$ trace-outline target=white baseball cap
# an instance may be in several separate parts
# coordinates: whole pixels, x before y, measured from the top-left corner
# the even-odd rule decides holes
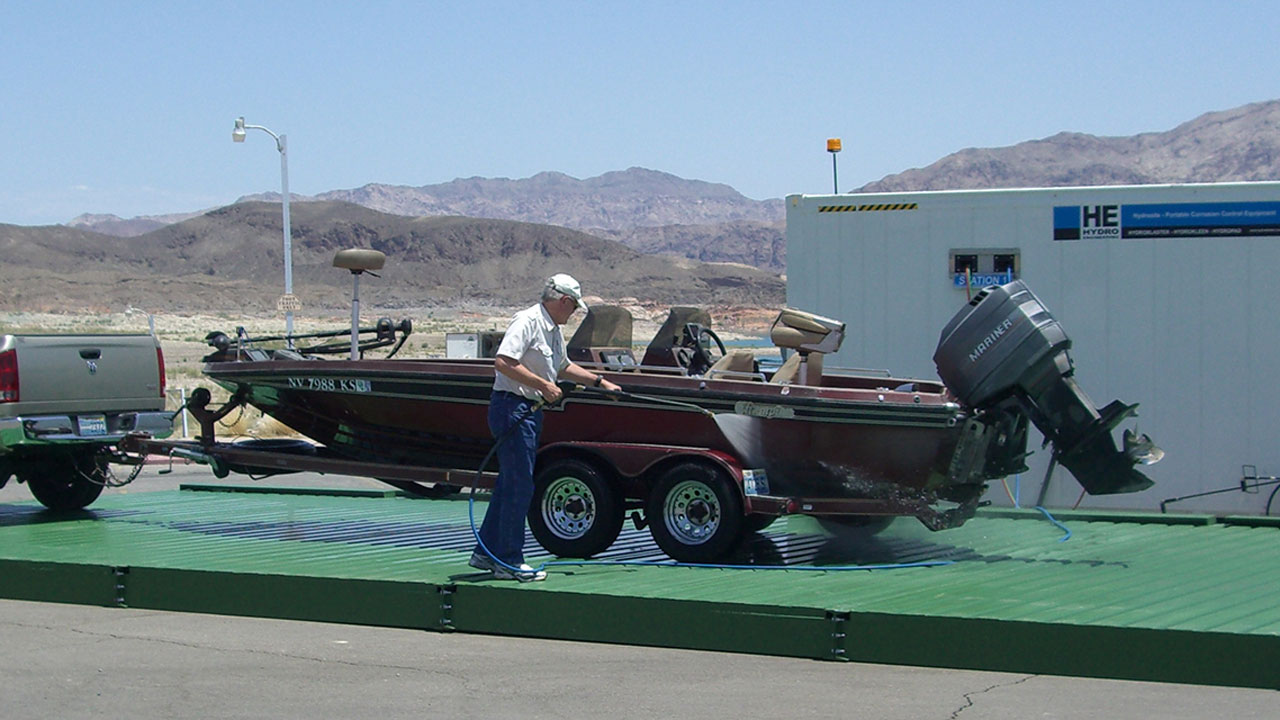
[[[558,273],[550,277],[546,282],[547,287],[553,289],[561,294],[572,298],[576,303],[584,312],[589,309],[582,299],[582,294],[580,285],[578,281],[570,275],[562,273]]]

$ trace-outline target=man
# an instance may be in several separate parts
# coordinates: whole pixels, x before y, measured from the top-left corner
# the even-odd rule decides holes
[[[533,471],[543,416],[539,403],[553,404],[563,396],[555,381],[561,379],[616,392],[619,386],[569,361],[561,328],[578,308],[587,311],[578,281],[564,273],[551,276],[544,285],[540,302],[514,316],[497,351],[495,381],[487,420],[493,436],[501,440],[498,450],[499,472],[479,534],[483,547],[477,545],[468,563],[473,567],[491,571],[496,579],[512,579],[524,582],[544,580],[547,574],[524,564],[523,553],[525,522],[533,492]]]

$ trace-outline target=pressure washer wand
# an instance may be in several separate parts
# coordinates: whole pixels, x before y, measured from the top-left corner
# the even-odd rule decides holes
[[[713,418],[715,417],[715,413],[693,403],[637,394],[622,390],[612,390],[588,387],[577,385],[574,390],[584,390],[616,399],[628,399],[680,407],[696,411]]]
[[[564,402],[568,397],[572,393],[583,390],[584,386],[571,381],[562,380],[555,383],[561,392],[561,396],[555,402],[549,402],[543,397],[534,405],[533,410],[555,407]]]

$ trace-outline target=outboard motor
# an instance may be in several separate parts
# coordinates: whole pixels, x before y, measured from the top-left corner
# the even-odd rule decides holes
[[[1133,466],[1153,463],[1164,455],[1146,436],[1136,437],[1126,429],[1123,450],[1117,448],[1111,431],[1138,407],[1114,401],[1099,411],[1073,378],[1074,368],[1068,353],[1071,343],[1064,330],[1021,280],[983,289],[944,327],[934,359],[940,377],[962,403],[979,410],[1016,402],[1054,447],[1054,458],[1066,467],[1091,495],[1139,492],[1154,484]]]

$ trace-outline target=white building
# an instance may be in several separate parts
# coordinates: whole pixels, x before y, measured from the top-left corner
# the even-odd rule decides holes
[[[896,376],[937,377],[931,358],[942,327],[966,301],[965,270],[972,278],[973,290],[1012,275],[1024,279],[1072,338],[1077,381],[1099,407],[1115,399],[1140,403],[1136,425],[1168,453],[1161,463],[1144,469],[1157,486],[1134,496],[1085,497],[1080,506],[1155,509],[1167,498],[1240,485],[1243,465],[1255,466],[1257,476],[1280,475],[1280,201],[1280,182],[792,196],[787,197],[788,304],[847,322],[845,345],[826,365],[891,369]],[[1262,513],[1274,485],[1253,493],[1227,493],[1169,504],[1169,510]],[[1021,505],[1035,504],[1049,459],[1033,430],[1031,471],[1019,477]],[[1047,506],[1074,506],[1081,488],[1059,467],[1044,498]],[[986,497],[999,504],[1010,503],[998,483]],[[1280,496],[1271,511],[1280,514]]]

